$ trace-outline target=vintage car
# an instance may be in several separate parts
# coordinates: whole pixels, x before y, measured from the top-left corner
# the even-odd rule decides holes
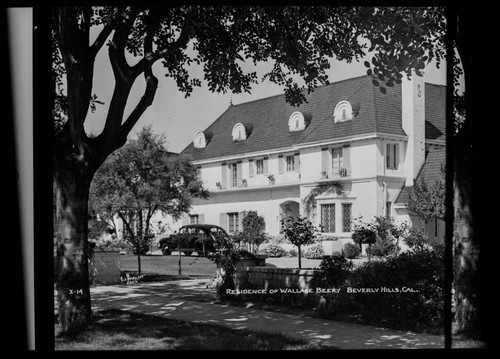
[[[180,251],[189,257],[194,251],[200,256],[205,256],[210,253],[214,253],[219,249],[229,242],[229,237],[226,231],[220,226],[208,224],[192,224],[182,226],[177,233],[172,234],[159,240],[158,246],[164,255],[169,255],[174,251]]]

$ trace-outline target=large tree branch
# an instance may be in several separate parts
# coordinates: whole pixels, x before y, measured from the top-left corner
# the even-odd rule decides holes
[[[90,13],[88,8],[84,9],[79,13],[77,8],[73,7],[62,7],[54,10],[54,29],[60,52],[65,66],[67,83],[68,125],[69,135],[72,143],[71,150],[78,153],[81,158],[85,157],[89,149],[87,136],[85,132],[84,125],[90,102],[93,82],[93,59],[89,52],[88,41],[90,22]]]
[[[104,26],[92,45],[90,46],[92,54],[95,57],[102,47],[107,39],[115,28],[121,14],[124,8],[120,7],[115,7],[112,15],[108,22]]]

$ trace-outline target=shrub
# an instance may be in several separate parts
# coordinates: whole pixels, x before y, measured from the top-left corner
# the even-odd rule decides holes
[[[373,229],[369,228],[357,228],[353,233],[352,238],[354,242],[360,246],[362,244],[371,244],[375,243],[376,239],[376,233]]]
[[[282,247],[276,244],[268,244],[270,245],[263,246],[260,250],[261,253],[269,256],[270,257],[281,257],[286,255],[287,254],[286,250]]]
[[[324,254],[324,250],[322,244],[320,243],[318,243],[307,248],[304,254],[304,257],[310,259],[320,259],[322,258]]]
[[[410,251],[379,261],[366,262],[352,272],[348,280],[350,286],[360,288],[381,288],[379,292],[360,295],[349,295],[353,310],[359,313],[365,321],[378,325],[407,330],[426,330],[434,332],[442,330],[442,312],[444,307],[443,286],[443,270],[442,251],[424,249],[416,252]],[[384,292],[382,288],[388,288],[397,292]]]
[[[398,246],[392,241],[390,237],[384,237],[378,237],[375,243],[366,248],[366,253],[371,256],[375,256],[384,257],[392,254],[396,254],[398,250]]]
[[[351,259],[357,258],[360,255],[361,251],[360,247],[358,245],[349,242],[344,245],[343,252],[346,258]]]
[[[315,272],[310,284],[312,289],[316,291],[316,288],[337,288],[343,285],[348,278],[353,267],[352,261],[348,260],[343,256],[324,256],[320,264],[320,271]],[[331,293],[333,294],[322,294],[322,299],[317,308],[317,314],[322,317],[334,314],[337,312],[339,304],[339,294]]]
[[[288,252],[288,256],[291,257],[296,257],[298,254],[297,250],[294,248],[290,249]]]
[[[424,229],[418,226],[417,226],[410,228],[408,234],[403,240],[409,248],[417,250],[425,248],[429,242],[429,239],[424,230]]]
[[[329,255],[323,257],[319,267],[320,271],[316,272],[311,282],[311,287],[316,288],[328,288],[339,287],[344,284],[349,275],[349,274],[353,267],[353,263],[344,256],[333,256]]]

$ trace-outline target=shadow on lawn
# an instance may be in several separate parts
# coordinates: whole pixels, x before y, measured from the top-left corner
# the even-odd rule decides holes
[[[282,335],[269,335],[261,333],[257,333],[234,331],[226,327],[207,324],[184,322],[136,313],[112,309],[112,310],[99,311],[95,313],[93,324],[86,330],[75,335],[56,338],[55,350],[273,350],[334,349],[312,346],[300,339],[286,337]]]
[[[235,329],[264,330],[269,333],[279,333],[290,336],[301,338],[315,345],[336,346],[345,349],[372,349],[383,348],[387,349],[416,348],[443,348],[444,342],[442,336],[412,333],[350,323],[339,322],[283,313],[279,313],[250,308],[237,307],[226,304],[213,303],[214,292],[213,288],[207,288],[210,280],[197,280],[195,281],[178,281],[146,284],[142,285],[102,287],[92,295],[92,303],[96,308],[105,309],[111,308],[139,312],[164,318],[193,322],[199,322],[219,324]]]

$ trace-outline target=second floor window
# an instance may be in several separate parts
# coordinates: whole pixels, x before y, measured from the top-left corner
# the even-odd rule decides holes
[[[238,168],[237,163],[233,163],[232,165],[231,163],[231,181],[232,187],[237,187],[238,185]]]
[[[294,156],[292,155],[288,155],[290,156],[286,156],[286,170],[287,172],[291,172],[295,171],[295,165]]]
[[[344,165],[343,148],[341,147],[339,148],[333,148],[332,151],[332,164],[333,176],[336,177],[341,175],[342,171],[343,168],[344,170]]]
[[[259,159],[255,161],[256,169],[256,173],[257,175],[265,173],[264,172],[264,161],[263,159]]]

